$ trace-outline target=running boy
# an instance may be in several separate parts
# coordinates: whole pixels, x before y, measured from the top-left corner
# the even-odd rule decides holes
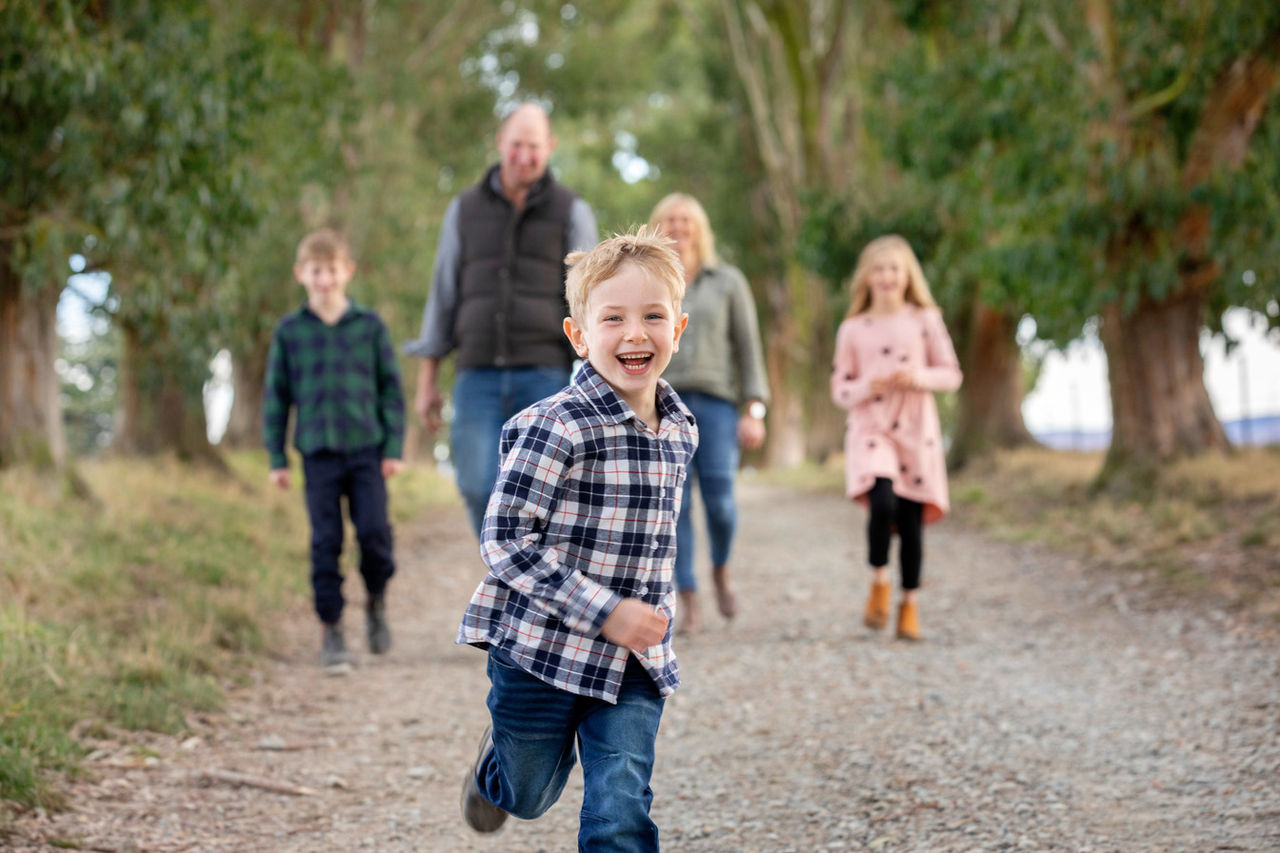
[[[327,229],[308,234],[298,246],[293,274],[306,290],[307,302],[278,322],[270,347],[264,389],[264,441],[270,457],[270,482],[282,489],[290,488],[290,475],[285,447],[289,410],[296,407],[294,443],[303,458],[306,503],[311,525],[311,574],[315,610],[323,626],[321,661],[332,672],[342,671],[352,663],[340,625],[344,602],[339,561],[344,531],[341,499],[345,496],[360,548],[360,570],[367,593],[366,622],[369,650],[378,655],[390,649],[391,637],[385,610],[385,588],[394,571],[392,530],[388,520],[385,479],[402,471],[404,408],[399,372],[389,334],[379,315],[345,296],[355,268],[344,236]]]
[[[665,699],[680,683],[671,643],[675,534],[687,464],[699,439],[693,417],[661,376],[688,321],[680,309],[685,287],[682,267],[667,238],[641,230],[568,255],[566,334],[584,363],[567,388],[519,413],[504,425],[501,441],[502,466],[483,521],[482,554],[490,570],[470,600],[457,639],[488,649],[489,709],[492,723],[463,787],[463,816],[477,832],[497,831],[509,813],[528,820],[542,814],[558,799],[575,762],[575,740],[585,773],[578,846],[584,850],[658,850],[658,830],[649,815],[656,734]]]

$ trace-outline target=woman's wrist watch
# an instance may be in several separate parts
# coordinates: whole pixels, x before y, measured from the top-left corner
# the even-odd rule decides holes
[[[758,400],[754,400],[747,407],[747,414],[751,417],[758,420],[764,420],[767,413],[767,409],[764,403]]]

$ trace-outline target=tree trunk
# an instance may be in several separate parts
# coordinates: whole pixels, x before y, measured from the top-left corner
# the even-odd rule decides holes
[[[172,452],[182,461],[207,463],[222,468],[222,459],[208,441],[202,403],[199,394],[204,377],[191,375],[184,367],[190,360],[190,354],[173,342],[167,329],[158,325],[144,335],[136,325],[121,321],[123,348],[120,370],[115,447],[123,452],[148,455]]]
[[[222,442],[226,447],[243,449],[262,446],[263,406],[263,390],[267,353],[266,341],[262,346],[249,353],[234,357],[232,369],[233,399],[226,430]]]
[[[765,450],[765,464],[774,467],[796,467],[809,458],[823,459],[839,448],[842,435],[842,414],[829,402],[826,365],[830,363],[834,344],[830,327],[830,308],[823,283],[796,262],[792,262],[785,277],[772,280],[766,285],[766,298],[769,308],[765,315],[766,359],[772,398],[768,420],[768,440]]]
[[[807,457],[823,458],[839,446],[842,434],[840,413],[829,403],[826,378],[833,347],[829,289],[826,283],[795,261],[795,247],[807,207],[806,195],[816,190],[838,194],[854,183],[856,136],[847,130],[855,124],[857,83],[847,69],[852,47],[850,4],[809,4],[795,0],[767,3],[720,0],[718,7],[734,68],[744,91],[747,126],[766,179],[752,211],[762,233],[768,234],[781,273],[766,285],[764,319],[768,349],[767,358],[773,401],[769,416],[765,464],[787,467],[801,464]]]
[[[1161,300],[1144,293],[1130,314],[1114,301],[1102,312],[1100,335],[1107,355],[1114,426],[1110,451],[1095,486],[1148,493],[1159,464],[1172,458],[1229,446],[1204,384],[1199,343],[1207,292],[1221,272],[1213,256],[1212,216],[1205,205],[1192,203],[1169,241],[1182,249],[1180,290]],[[1181,188],[1191,196],[1197,186],[1218,172],[1240,169],[1280,73],[1275,58],[1280,46],[1280,28],[1269,32],[1256,50],[1245,52],[1221,66],[1206,97],[1182,167]],[[1142,125],[1168,100],[1147,98],[1129,104],[1119,77],[1116,34],[1110,0],[1087,0],[1083,12],[1097,47],[1097,61],[1090,66],[1089,79],[1099,93],[1099,103],[1111,105],[1110,126],[1100,128],[1108,139],[1109,156],[1132,157],[1135,128],[1153,129]],[[1107,247],[1108,267],[1152,242],[1152,234],[1126,233]]]
[[[14,243],[3,239],[0,243],[0,467],[29,462],[62,468],[66,460],[66,448],[61,416],[59,380],[54,366],[57,355],[56,310],[59,294],[57,287],[25,289],[12,264]]]
[[[1021,406],[1025,393],[1020,352],[1015,339],[1016,321],[1007,314],[978,302],[965,320],[962,333],[957,341],[961,363],[966,380],[959,394],[959,416],[948,458],[948,466],[956,471],[975,458],[994,450],[1038,444],[1023,422]]]
[[[767,421],[768,440],[764,449],[765,464],[771,467],[796,467],[805,460],[805,407],[803,398],[793,381],[796,372],[794,361],[787,355],[798,347],[795,319],[785,312],[769,311],[766,321],[766,364],[770,380],[771,401]]]
[[[1143,298],[1134,312],[1126,316],[1117,304],[1105,309],[1099,333],[1107,354],[1114,427],[1110,449],[1104,468],[1104,482],[1113,473],[1128,466],[1140,476],[1167,459],[1228,446],[1225,433],[1215,414],[1203,380],[1203,362],[1199,347],[1203,305],[1197,289],[1187,289],[1164,301]]]

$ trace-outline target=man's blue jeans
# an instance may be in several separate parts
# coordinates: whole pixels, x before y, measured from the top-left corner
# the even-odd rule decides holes
[[[534,403],[563,389],[570,382],[568,368],[540,367],[515,368],[474,368],[458,371],[453,390],[454,417],[451,430],[451,453],[458,486],[477,537],[481,531],[484,512],[498,473],[500,431],[506,420]]]
[[[691,461],[689,475],[685,481],[682,504],[677,526],[677,548],[675,564],[676,588],[681,591],[694,591],[697,587],[695,574],[696,536],[692,513],[692,485],[696,476],[705,511],[712,567],[727,565],[730,555],[737,517],[733,491],[740,457],[737,433],[738,413],[734,404],[721,398],[698,392],[678,392],[681,398],[695,416],[699,431],[699,445]]]
[[[595,853],[634,853],[659,850],[658,829],[649,816],[652,793],[649,784],[654,762],[655,742],[664,703],[655,683],[633,657],[629,660],[617,705],[576,695],[550,685],[506,661],[501,652],[491,651],[487,668],[491,686],[487,701],[493,724],[493,748],[478,767],[477,782],[483,795],[502,810],[526,820],[540,816],[558,800],[575,763],[575,743],[583,764],[584,793],[580,816],[579,850]]]

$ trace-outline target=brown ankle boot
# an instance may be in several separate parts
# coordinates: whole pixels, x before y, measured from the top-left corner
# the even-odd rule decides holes
[[[678,596],[677,619],[675,633],[679,635],[687,635],[697,633],[701,628],[700,604],[696,590],[680,590]]]
[[[738,606],[736,595],[728,583],[728,566],[713,567],[713,580],[716,594],[717,606],[720,613],[725,619],[731,619],[737,614]]]
[[[891,586],[889,582],[879,583],[872,581],[865,609],[864,623],[867,627],[876,630],[882,629],[887,624],[890,613]]]
[[[914,602],[902,602],[899,608],[897,628],[897,637],[904,640],[921,641],[917,609]]]

